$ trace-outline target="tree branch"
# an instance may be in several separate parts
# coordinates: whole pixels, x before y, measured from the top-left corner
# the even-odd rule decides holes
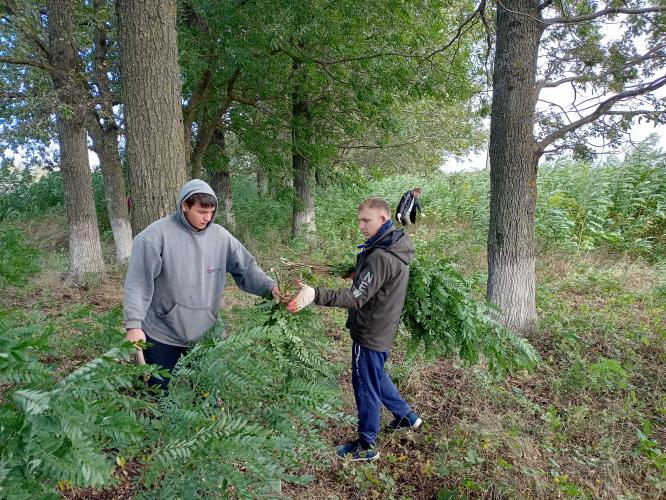
[[[543,19],[543,23],[547,25],[560,24],[574,24],[593,20],[603,16],[619,14],[642,14],[651,13],[666,12],[666,6],[652,6],[654,7],[636,8],[621,7],[615,8],[609,8],[583,15],[571,17],[567,16]]]
[[[434,51],[427,55],[424,59],[428,59],[434,56],[435,54],[444,52],[456,42],[460,39],[467,24],[471,23],[470,28],[476,23],[471,22],[478,16],[480,19],[484,20],[483,14],[485,10],[486,0],[481,0],[481,1],[475,10],[459,25],[455,35],[453,37],[446,45],[441,48]],[[466,33],[469,30],[465,30]]]
[[[37,34],[28,27],[28,29],[24,26],[27,22],[25,17],[20,14],[20,9],[16,3],[12,1],[4,1],[2,3],[8,16],[12,16],[16,17],[16,24],[20,31],[24,33],[28,38],[32,40],[46,58],[50,60],[50,52],[47,46],[42,41]]]
[[[0,100],[2,101],[17,100],[27,99],[28,95],[23,93],[10,91],[0,91]]]
[[[568,133],[573,131],[596,120],[602,116],[608,114],[612,107],[618,102],[654,91],[666,85],[666,74],[644,85],[631,90],[620,93],[607,99],[599,104],[594,112],[552,132],[536,144],[539,151],[543,152],[545,148],[555,141],[562,138]]]
[[[616,115],[629,117],[633,117],[641,115],[652,115],[657,116],[666,115],[666,110],[611,110],[604,114],[609,115]]]
[[[209,65],[204,72],[201,79],[192,94],[187,104],[183,109],[183,122],[184,130],[185,146],[188,151],[191,147],[191,140],[192,126],[199,106],[211,86],[212,76],[212,70]]]
[[[231,97],[231,101],[240,103],[255,107],[258,105],[259,101],[255,99],[247,98],[240,96],[237,95],[232,92]]]
[[[622,67],[612,69],[596,75],[584,74],[572,76],[553,81],[549,81],[545,78],[536,82],[535,89],[537,94],[544,88],[553,88],[566,83],[575,82],[581,82],[594,80],[599,81],[612,74],[630,68],[634,67],[641,63],[653,58],[656,53],[666,48],[666,43],[662,43],[656,45],[645,53],[627,61]]]
[[[203,128],[197,136],[197,140],[192,152],[191,159],[191,169],[193,177],[200,174],[204,155],[208,148],[214,132],[219,127],[224,115],[229,109],[233,101],[232,97],[235,84],[240,73],[240,68],[237,67],[227,84],[226,93],[226,97],[222,104]]]
[[[4,63],[9,64],[26,66],[35,67],[46,71],[54,74],[57,73],[56,67],[51,65],[48,63],[34,60],[9,57],[0,57],[0,63]]]

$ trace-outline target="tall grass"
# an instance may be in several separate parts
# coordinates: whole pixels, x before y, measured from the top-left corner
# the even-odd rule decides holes
[[[629,252],[662,260],[666,254],[666,154],[648,142],[634,149],[623,161],[611,160],[600,167],[569,159],[562,159],[543,165],[539,170],[536,221],[537,242],[541,245],[558,247],[572,252],[602,248],[620,252]],[[489,177],[487,171],[426,177],[415,175],[402,175],[341,185],[333,185],[317,193],[316,204],[317,233],[322,243],[316,248],[326,259],[346,255],[351,243],[358,243],[360,237],[356,228],[356,206],[366,196],[382,196],[394,209],[403,192],[416,186],[423,187],[422,205],[428,217],[436,219],[441,225],[464,224],[473,230],[468,233],[480,243],[484,240],[489,217]],[[251,248],[261,252],[274,248],[275,243],[289,243],[291,226],[293,195],[287,187],[266,197],[258,197],[254,177],[236,177],[233,184],[234,210],[237,222],[235,234]],[[6,164],[0,168],[0,221],[38,216],[63,211],[62,179],[59,172],[50,172],[36,180],[29,172],[12,170]],[[98,171],[93,176],[94,195],[101,231],[108,230],[103,181]]]
[[[49,172],[39,176],[28,170],[17,170],[4,163],[0,168],[0,221],[39,217],[56,213],[61,214],[64,210],[64,200],[62,175],[59,171]],[[105,198],[105,189],[101,172],[97,170],[92,173],[93,194],[100,231],[104,232],[110,230],[110,225]]]

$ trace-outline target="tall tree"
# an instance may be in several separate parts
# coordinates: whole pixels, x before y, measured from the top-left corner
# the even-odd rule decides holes
[[[54,86],[62,100],[63,106],[58,113],[57,120],[61,170],[63,178],[65,207],[69,225],[69,273],[75,278],[81,278],[87,273],[104,274],[104,268],[95,208],[93,199],[91,173],[88,160],[87,143],[87,134],[85,124],[86,108],[82,104],[81,99],[85,94],[80,61],[73,37],[75,26],[72,1],[64,0],[47,0],[50,62],[55,69],[53,73]]]
[[[85,81],[76,88],[80,93],[76,100],[79,111],[85,113],[85,123],[92,140],[92,148],[99,156],[105,187],[107,211],[114,236],[117,262],[125,262],[128,258],[132,242],[123,173],[120,162],[118,136],[120,129],[113,109],[118,99],[113,86],[117,76],[116,53],[109,48],[113,46],[112,27],[109,17],[109,0],[93,0],[92,5],[80,3],[71,6],[76,22],[76,32],[70,33],[70,38],[75,44],[79,70]],[[2,129],[3,142],[29,156],[33,163],[44,164],[50,143],[56,139],[57,132],[51,123],[51,116],[61,104],[56,94],[49,89],[58,75],[57,68],[50,64],[50,51],[42,39],[47,37],[40,15],[41,3],[26,0],[5,2],[0,37],[9,42],[1,52],[0,61],[8,70],[3,72],[2,85],[13,90],[0,94],[0,113],[3,117],[10,116],[10,125]]]
[[[308,65],[298,59],[292,59],[292,76],[293,80],[292,103],[292,162],[295,196],[295,201],[293,205],[292,230],[292,237],[302,236],[307,240],[311,240],[316,231],[314,193],[315,183],[315,167],[312,163],[312,150],[313,132],[312,118],[309,108],[310,104],[307,92],[307,75]]]
[[[438,0],[412,3],[375,1],[361,3],[352,1],[291,3],[272,0],[212,3],[199,0],[187,0],[181,13],[181,49],[187,51],[183,59],[187,103],[185,136],[192,135],[193,168],[213,111],[225,100],[224,88],[231,75],[238,73],[233,89],[233,103],[228,110],[231,129],[244,149],[257,159],[264,174],[272,180],[289,176],[294,192],[292,235],[299,236],[315,229],[314,192],[317,177],[324,180],[338,164],[339,157],[366,137],[369,131],[394,129],[394,104],[407,105],[407,101],[430,97],[441,99],[447,104],[466,99],[473,90],[469,76],[468,45],[459,44],[460,58],[444,56],[428,35],[450,28],[457,17],[458,5]],[[369,146],[382,149],[391,139]],[[191,112],[194,108],[209,109],[208,113]],[[444,13],[442,17],[431,15],[434,11]]]
[[[641,2],[609,2],[605,8],[592,1],[560,2],[529,0],[504,0],[496,4],[496,44],[493,78],[493,95],[489,157],[491,170],[490,224],[488,238],[488,300],[498,306],[504,322],[518,331],[528,333],[536,329],[534,216],[536,197],[536,181],[538,162],[544,153],[583,144],[591,137],[602,137],[605,142],[616,142],[629,127],[631,119],[641,116],[664,122],[665,105],[653,93],[666,84],[666,45],[663,36],[666,25],[666,6]],[[550,101],[543,111],[537,109],[542,91],[567,85],[572,88],[571,106]],[[484,20],[484,0],[467,22],[475,17]],[[603,31],[603,22],[614,20],[613,33]]]
[[[94,38],[94,46],[90,88],[93,95],[95,104],[88,106],[88,129],[92,139],[93,147],[99,158],[100,166],[104,181],[107,209],[116,249],[116,262],[125,264],[129,259],[132,246],[132,229],[129,216],[124,176],[121,164],[119,150],[119,140],[120,128],[113,106],[118,100],[110,74],[117,78],[117,51],[113,51],[115,57],[109,57],[109,50],[114,41],[110,35],[109,0],[93,0]]]
[[[130,176],[130,188],[132,199],[132,226],[135,233],[142,230],[155,220],[173,211],[177,204],[178,191],[186,179],[186,157],[184,145],[183,120],[176,25],[176,0],[117,0],[117,10],[119,25],[120,55],[123,99],[126,124],[126,145]]]

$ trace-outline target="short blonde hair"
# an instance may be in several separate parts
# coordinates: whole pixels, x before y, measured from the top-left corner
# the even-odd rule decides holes
[[[384,212],[390,219],[391,215],[391,209],[388,203],[384,199],[377,197],[371,197],[362,201],[358,207],[358,212],[365,208],[369,208],[378,209]]]

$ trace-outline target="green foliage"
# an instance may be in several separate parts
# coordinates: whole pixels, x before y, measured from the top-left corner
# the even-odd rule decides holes
[[[0,166],[0,221],[7,220],[23,220],[55,213],[61,213],[64,209],[64,195],[61,172],[57,171],[47,172],[38,177],[28,169],[18,170],[6,163],[4,166]],[[102,175],[99,169],[92,173],[93,193],[99,226],[102,231],[110,229],[105,196],[105,189]]]
[[[168,394],[154,398],[141,380],[147,375],[166,376],[155,367],[129,364],[134,348],[126,342],[58,380],[52,371],[34,358],[33,351],[44,350],[48,340],[32,327],[15,327],[16,319],[6,314],[0,318],[1,327],[9,333],[0,339],[0,383],[12,383],[4,397],[6,402],[0,407],[0,495],[4,497],[53,496],[57,487],[114,485],[114,471],[132,459],[139,461],[143,473],[137,484],[139,496],[154,498],[221,495],[252,497],[278,494],[281,480],[307,484],[311,477],[292,474],[315,458],[325,445],[319,434],[329,419],[350,420],[334,408],[339,392],[331,366],[322,356],[326,349],[316,334],[317,321],[313,312],[295,316],[286,313],[285,308],[266,303],[246,313],[243,324],[228,338],[220,327],[190,351],[177,366]]]
[[[339,393],[330,365],[321,356],[324,346],[314,333],[317,327],[316,316],[310,311],[298,316],[288,315],[284,308],[265,304],[252,310],[252,317],[244,317],[242,327],[225,339],[219,330],[198,345],[180,362],[172,380],[169,395],[160,402],[161,418],[154,429],[156,445],[148,460],[145,481],[147,488],[159,487],[147,496],[183,497],[194,491],[201,496],[224,494],[232,490],[244,496],[263,496],[277,493],[280,480],[307,482],[309,477],[294,477],[287,471],[313,461],[326,445],[318,435],[328,419],[349,420],[333,408]]]
[[[643,419],[641,428],[635,428],[638,444],[632,455],[637,456],[643,456],[648,460],[657,474],[648,476],[648,479],[655,484],[655,486],[663,491],[666,486],[666,454],[659,443],[655,440],[653,427],[648,419]]]
[[[234,233],[246,246],[254,251],[266,252],[269,248],[273,248],[278,242],[287,242],[290,234],[290,228],[292,213],[292,194],[287,190],[283,190],[271,197],[259,197],[257,193],[257,187],[254,179],[239,176],[233,178],[233,207],[237,228]]]
[[[487,360],[489,372],[499,375],[521,369],[532,369],[539,363],[539,356],[531,345],[523,338],[508,330],[493,318],[491,309],[475,300],[472,296],[470,284],[451,263],[444,260],[430,261],[417,259],[411,266],[409,287],[403,314],[403,323],[412,336],[409,349],[414,350],[423,342],[427,354],[438,356],[450,356],[456,353],[464,363],[471,364],[479,363],[481,354]]]
[[[96,312],[91,305],[74,304],[71,308],[63,308],[62,313],[55,317],[46,317],[32,316],[21,318],[19,323],[23,325],[39,324],[42,329],[48,334],[49,360],[55,365],[64,364],[68,366],[76,365],[95,357],[101,352],[106,351],[119,344],[124,340],[126,333],[122,325],[122,306],[117,306],[108,311]]]
[[[0,168],[0,221],[9,219],[26,218],[62,211],[64,206],[62,178],[59,172],[49,172],[36,179],[29,170],[16,170],[8,163],[4,163]]]
[[[45,349],[46,343],[43,337],[34,337],[34,328],[15,328],[10,317],[4,317],[6,333],[0,341],[0,381],[13,384],[5,395],[6,402],[0,408],[1,421],[0,444],[0,493],[3,497],[24,498],[31,496],[55,496],[53,488],[57,481],[80,486],[99,486],[114,483],[112,473],[115,467],[115,456],[137,448],[143,438],[145,413],[152,411],[151,406],[142,399],[140,390],[127,392],[135,386],[141,375],[158,371],[153,367],[127,364],[134,350],[129,342],[111,350],[58,381],[49,369],[34,359],[32,351]]]
[[[594,394],[612,393],[627,390],[630,386],[629,381],[630,373],[618,360],[603,358],[603,357],[596,362],[589,364],[582,360],[576,361],[564,374],[558,385],[561,391],[565,393],[584,391],[589,391]]]
[[[0,311],[0,331],[4,332],[0,338],[0,384],[36,384],[49,379],[50,374],[46,368],[30,356],[31,351],[39,351],[45,349],[47,342],[45,338],[39,336],[39,328],[33,325],[25,327],[17,325],[18,321],[15,313],[11,313],[7,311]]]
[[[14,285],[26,285],[28,277],[40,271],[37,259],[40,253],[39,251],[26,245],[23,240],[23,235],[17,230],[8,228],[0,229],[0,289],[9,284]]]
[[[586,163],[563,160],[541,168],[539,176],[536,227],[537,235],[547,241],[572,250],[588,250],[602,246],[644,255],[663,256],[666,228],[666,158],[663,152],[656,150],[649,142],[638,147],[622,162],[612,161],[601,167],[593,167]]]

